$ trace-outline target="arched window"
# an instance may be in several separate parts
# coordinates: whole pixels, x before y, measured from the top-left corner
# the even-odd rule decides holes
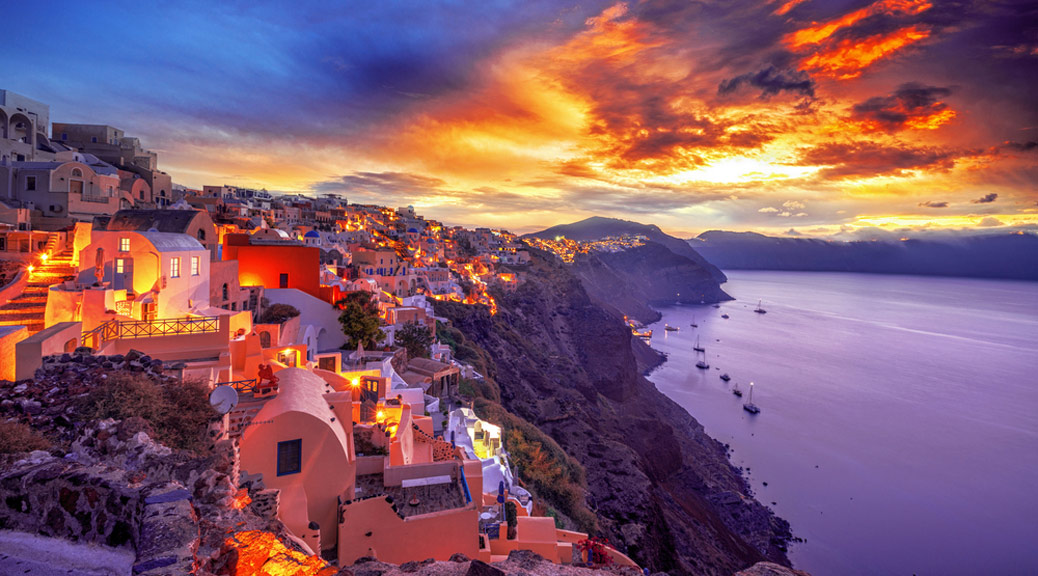
[[[262,348],[269,348],[271,345],[271,337],[270,333],[266,331],[263,331],[259,333],[260,339],[260,343]]]
[[[205,241],[206,237],[205,230],[203,229],[199,229],[197,233],[197,239],[201,241]]]
[[[71,176],[74,177],[82,177],[83,173],[81,172],[83,171],[78,168],[74,168],[71,172]]]
[[[223,300],[227,300],[229,297],[229,293],[228,284],[224,283],[222,287],[222,296]]]

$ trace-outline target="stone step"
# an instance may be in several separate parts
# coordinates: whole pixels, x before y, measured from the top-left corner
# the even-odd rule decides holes
[[[16,310],[37,309],[42,313],[46,308],[46,303],[35,300],[29,300],[27,301],[18,299],[14,299],[2,307],[0,307],[0,313],[4,310]]]
[[[24,309],[16,309],[0,308],[0,320],[16,320],[20,322],[27,322],[31,321],[40,322],[44,322],[44,310]]]

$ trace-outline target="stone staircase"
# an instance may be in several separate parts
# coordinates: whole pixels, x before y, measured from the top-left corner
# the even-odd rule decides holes
[[[77,271],[72,264],[72,251],[59,246],[59,235],[51,234],[44,252],[51,255],[46,262],[39,263],[29,275],[29,280],[23,293],[0,308],[0,326],[23,325],[27,326],[30,336],[44,329],[47,294],[50,285],[63,281],[65,277],[75,275]]]

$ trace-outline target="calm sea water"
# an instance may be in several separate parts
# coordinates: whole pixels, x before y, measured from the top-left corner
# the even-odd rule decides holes
[[[725,290],[738,300],[715,307],[668,307],[654,328],[653,347],[669,354],[669,360],[649,377],[661,391],[685,407],[713,437],[732,446],[732,462],[743,467],[758,498],[792,523],[794,534],[807,540],[792,547],[793,566],[818,575],[1038,575],[1038,283],[829,273],[731,272]],[[760,415],[749,415],[731,389],[737,382],[744,391],[752,380]],[[692,344],[699,334],[711,369],[697,370]],[[767,315],[752,312],[761,298]],[[664,323],[680,327],[680,332],[664,332]],[[728,384],[718,378],[725,371],[733,378]]]

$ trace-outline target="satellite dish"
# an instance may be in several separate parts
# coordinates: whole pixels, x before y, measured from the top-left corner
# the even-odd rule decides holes
[[[210,395],[210,403],[216,411],[222,414],[226,414],[238,404],[239,400],[238,393],[233,387],[225,385],[220,385],[215,388]]]

